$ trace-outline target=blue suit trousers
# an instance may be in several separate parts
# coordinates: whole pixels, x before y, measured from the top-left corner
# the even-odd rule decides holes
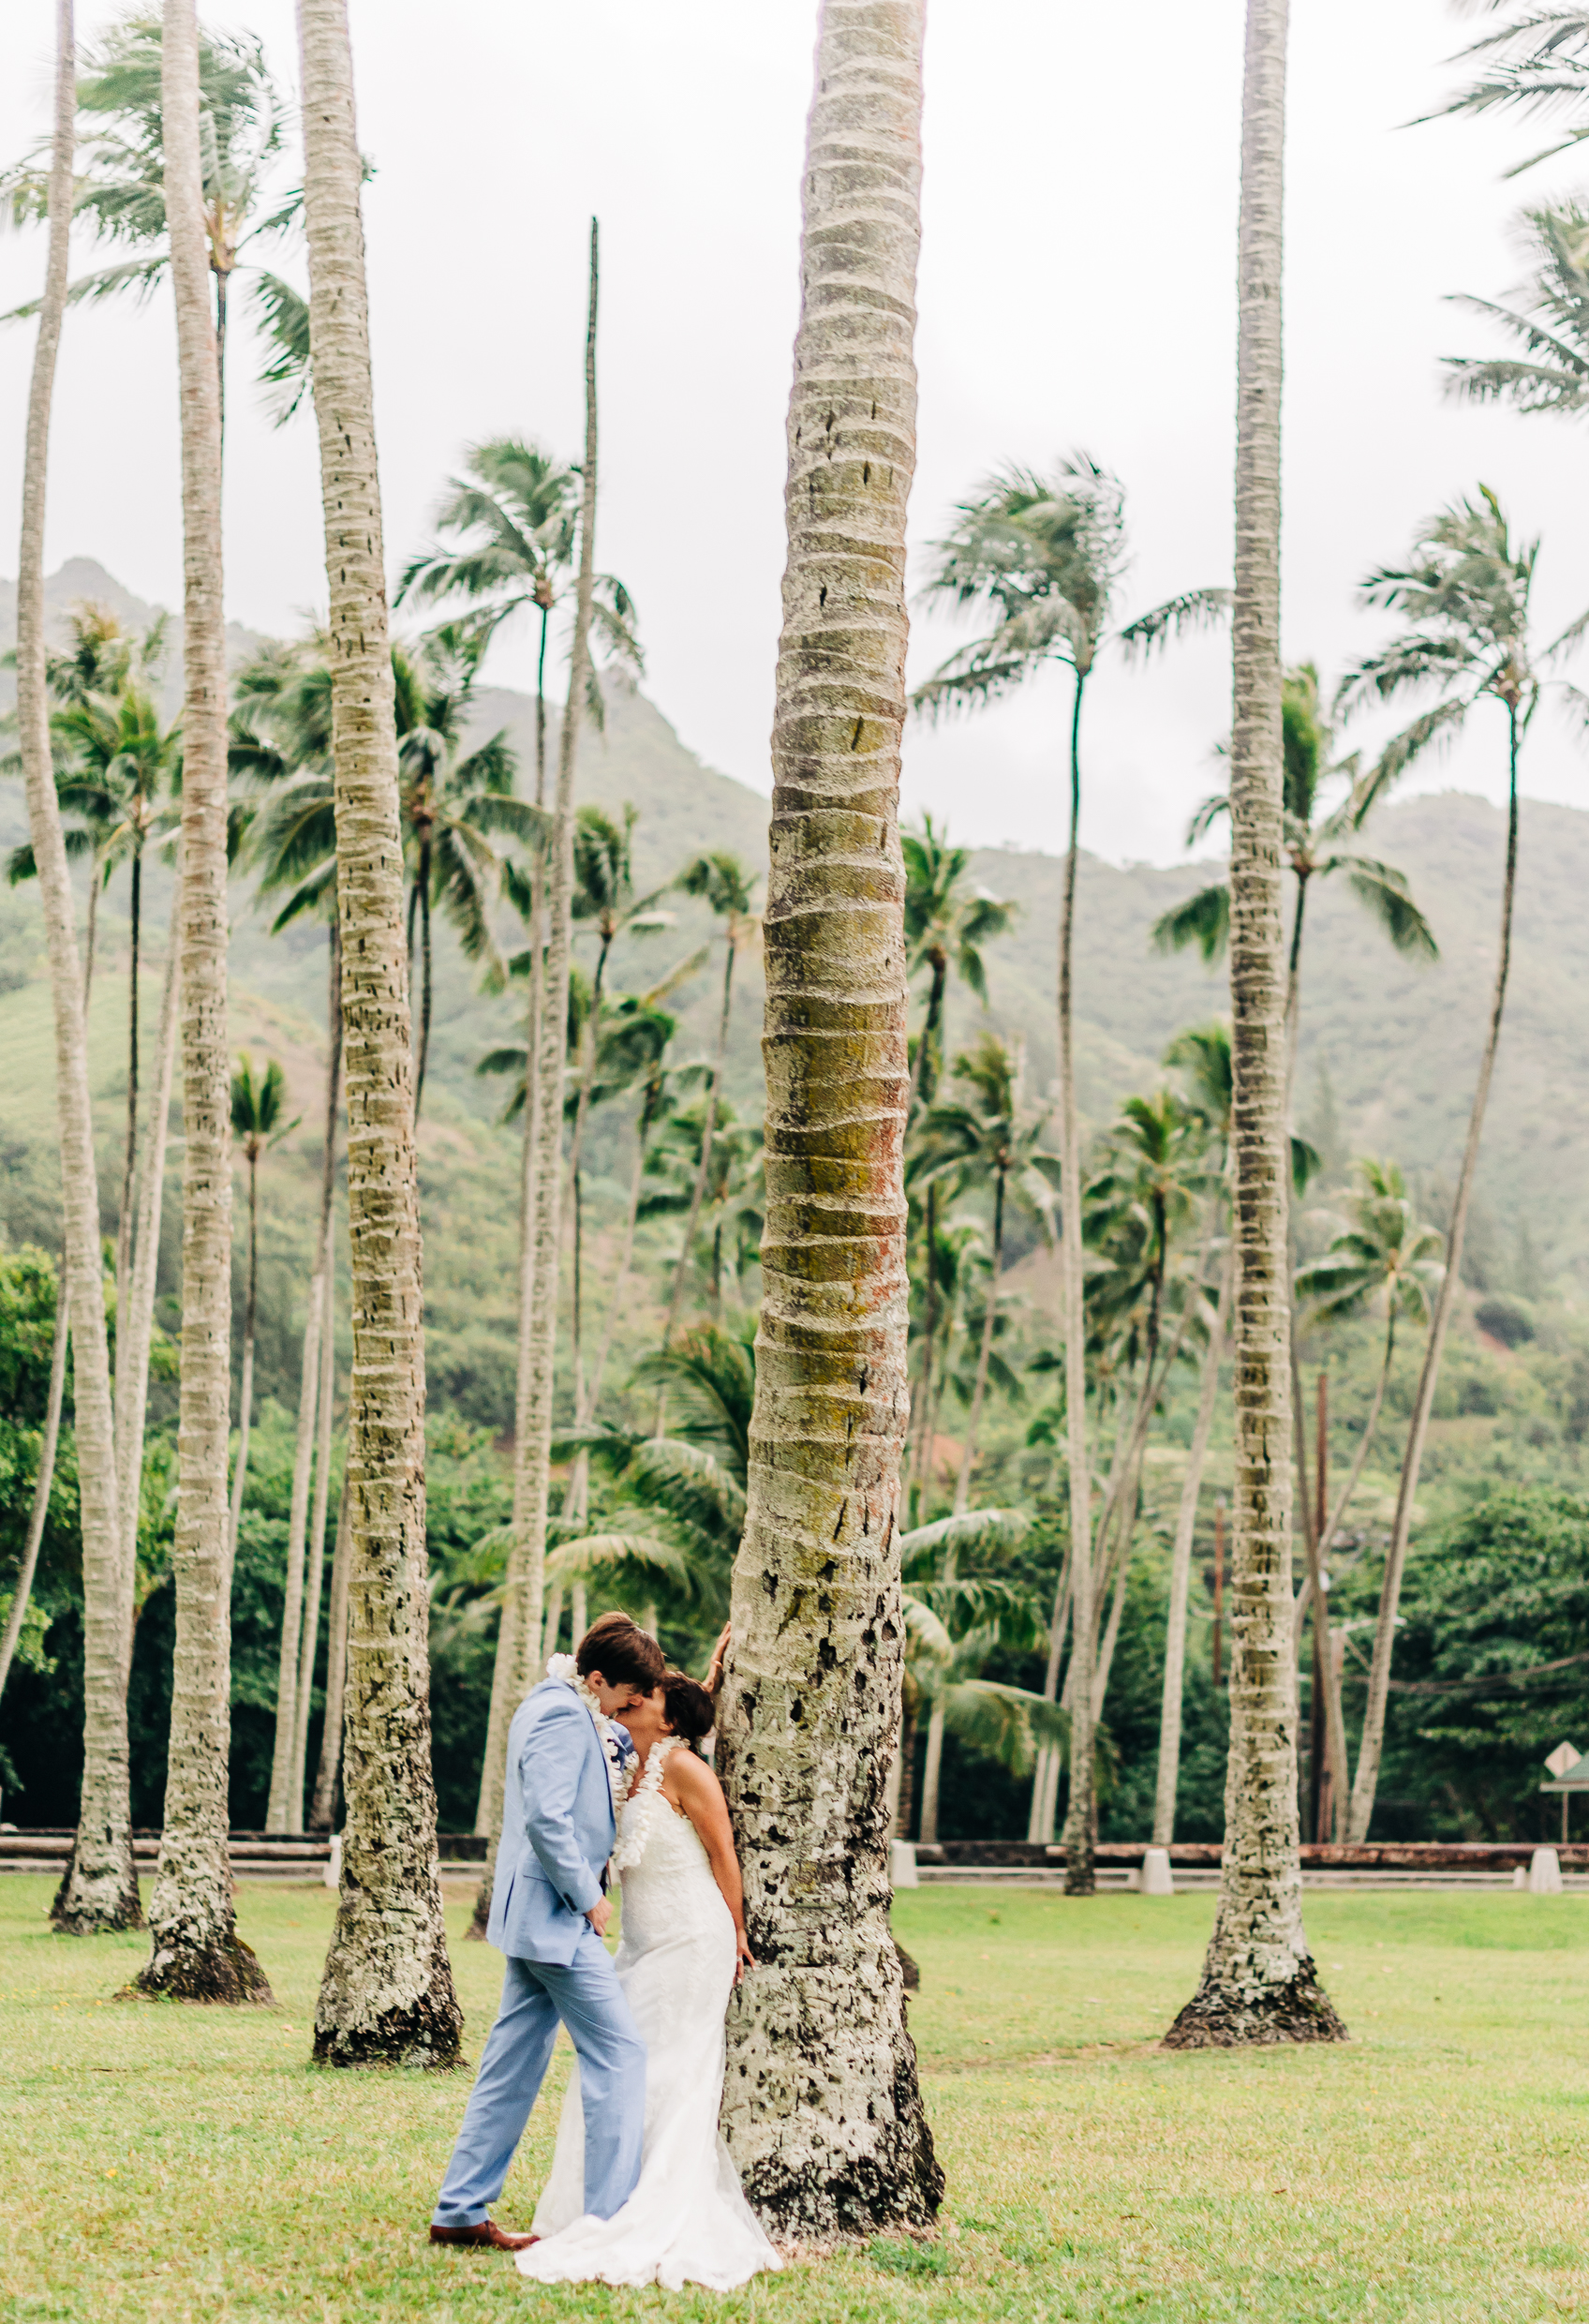
[[[568,2027],[577,2055],[585,2122],[585,2207],[587,2213],[610,2218],[629,2197],[640,2175],[647,2058],[604,1944],[587,1929],[571,1963],[564,1965],[508,1957],[499,2013],[488,2037],[433,2217],[433,2225],[451,2227],[480,2225],[499,2194],[545,2073],[559,2019]]]

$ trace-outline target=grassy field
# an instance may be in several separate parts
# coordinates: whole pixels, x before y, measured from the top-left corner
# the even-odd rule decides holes
[[[464,2078],[332,2075],[306,2068],[311,2009],[332,1905],[323,1890],[249,1887],[240,1923],[267,1963],[281,2005],[273,2012],[208,2013],[111,1999],[144,1949],[139,1938],[62,1941],[45,1932],[46,1882],[6,1877],[0,1895],[0,2317],[108,2319],[409,2318],[729,2317],[780,2324],[1000,2318],[1511,2319],[1589,2315],[1589,1899],[1451,1893],[1310,1898],[1309,1936],[1356,2038],[1342,2050],[1171,2058],[1154,2041],[1195,1980],[1212,1900],[917,1892],[899,1899],[897,1925],[925,1974],[913,2014],[948,2193],[936,2245],[885,2244],[796,2267],[734,2298],[530,2289],[497,2255],[432,2251],[423,2229],[468,2088]],[[539,2108],[498,2213],[524,2224],[549,2158],[553,2112]],[[454,1945],[473,2055],[492,2017],[497,1957]]]

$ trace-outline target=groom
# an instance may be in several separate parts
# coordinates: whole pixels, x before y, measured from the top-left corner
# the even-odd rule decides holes
[[[586,2212],[607,2219],[626,2202],[640,2174],[646,2056],[602,1941],[611,1909],[604,1888],[616,1826],[609,1767],[594,1710],[612,1722],[660,1684],[666,1666],[657,1641],[622,1614],[610,1612],[587,1631],[573,1658],[579,1683],[549,1676],[524,1699],[510,1727],[502,1824],[487,1934],[507,1957],[503,1993],[433,2216],[430,2241],[519,2249],[536,2239],[504,2232],[489,2217],[540,2088],[561,2019],[577,2053],[585,2126]],[[613,1733],[625,1756],[631,1753],[627,1733],[615,1723]]]

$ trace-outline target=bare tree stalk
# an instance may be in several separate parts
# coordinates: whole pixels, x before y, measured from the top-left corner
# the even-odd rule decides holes
[[[46,672],[43,551],[52,398],[67,290],[76,89],[72,0],[56,0],[56,68],[48,205],[48,255],[27,409],[17,592],[16,693],[19,743],[50,958],[64,1214],[64,1264],[71,1333],[75,1441],[79,1474],[84,1600],[84,1758],[79,1824],[70,1861],[51,1910],[54,1927],[74,1933],[142,1925],[132,1853],[126,1691],[122,1684],[120,1571],[114,1438],[85,1028],[85,1006],[68,868],[53,777]]]
[[[0,1639],[0,1699],[9,1674],[28,1606],[51,1497],[62,1408],[69,1328],[63,1262],[62,1278],[57,1289],[56,1313],[44,1427],[41,1433],[39,1459],[27,1532],[4,1634]]]
[[[562,1230],[563,1125],[573,884],[573,790],[578,737],[589,676],[599,444],[596,357],[599,296],[599,230],[591,219],[585,369],[587,425],[582,483],[581,545],[567,696],[560,729],[546,892],[544,978],[534,1015],[539,1044],[527,1055],[527,1110],[533,1092],[534,1113],[526,1152],[526,1225],[521,1265],[528,1272],[527,1297],[521,1292],[512,1527],[477,1825],[484,1825],[490,1845],[470,1933],[484,1934],[500,1829],[507,1726],[537,1673],[544,1611],[544,1563],[548,1522],[558,1276]]]
[[[409,999],[404,935],[398,776],[361,206],[363,166],[357,137],[346,0],[298,0],[313,377],[325,521],[348,1125],[348,1177],[353,1349],[348,1434],[349,1534],[344,1841],[338,1911],[316,2008],[315,2056],[327,2063],[452,2065],[459,2056],[461,2019],[448,1959],[436,1852],[436,1799],[430,1761],[424,1472],[423,1306]]]
[[[774,778],[765,931],[766,1210],[745,1528],[734,1568],[731,1657],[722,1687],[719,1754],[744,1869],[747,1923],[761,1969],[740,1988],[731,2016],[722,2124],[748,2196],[776,2236],[822,2238],[926,2225],[942,2197],[890,1925],[888,1772],[898,1744],[903,1656],[898,1469],[908,1415],[906,1207],[902,1169],[909,1085],[898,770],[906,696],[905,516],[915,455],[914,289],[919,231],[922,0],[823,0],[803,183],[802,296],[787,433],[786,559],[772,750]]]
[[[200,41],[194,0],[164,0],[161,48],[164,181],[179,359],[185,569],[183,762],[180,916],[172,925],[172,949],[180,944],[184,1136],[182,1359],[178,1431],[178,1494],[173,1552],[175,1622],[170,1742],[161,1846],[151,1908],[152,1957],[134,1982],[141,1990],[195,2002],[270,2002],[270,1989],[256,1956],[237,1938],[228,1843],[230,1693],[229,1495],[232,1195],[228,981],[228,690],[223,591],[219,383],[210,304],[200,155]],[[152,1303],[167,1088],[156,1088],[147,1162],[148,1201],[135,1265]],[[141,1462],[141,1410],[129,1414],[124,1476]]]
[[[1155,1845],[1167,1847],[1173,1839],[1179,1775],[1190,1574],[1198,1502],[1214,1413],[1233,1289],[1235,1244],[1229,1243],[1222,1269],[1216,1310],[1204,1357],[1198,1402],[1172,1545],[1170,1589],[1152,1839]]]
[[[328,1620],[327,1664],[321,1749],[308,1827],[314,1831],[329,1831],[333,1825],[341,1753],[347,1653],[349,1532],[348,1475],[345,1466],[334,1557]]]
[[[1445,1268],[1437,1293],[1403,1463],[1396,1510],[1380,1599],[1368,1691],[1347,1827],[1348,1840],[1362,1841],[1371,1825],[1381,1761],[1397,1613],[1421,1464],[1446,1338],[1461,1276],[1461,1263],[1508,979],[1518,857],[1518,764],[1521,740],[1518,697],[1507,697],[1509,732],[1508,820],[1496,965],[1491,1006],[1447,1243]]]
[[[1086,1340],[1081,1217],[1081,1162],[1074,1052],[1074,953],[1080,804],[1079,740],[1084,685],[1080,671],[1076,672],[1069,767],[1069,828],[1059,949],[1058,1038],[1061,1132],[1061,1299],[1064,1358],[1073,1631],[1073,1674],[1080,1683],[1073,1688],[1069,1797],[1064,1833],[1067,1894],[1093,1894],[1094,1748],[1091,1710],[1095,1605],[1086,1401]]]
[[[1283,905],[1284,797],[1280,573],[1283,212],[1287,0],[1247,0],[1239,246],[1239,331],[1229,951],[1232,1012],[1232,1231],[1237,1252],[1233,1331],[1236,1416],[1230,1743],[1220,1901],[1199,1986],[1166,2038],[1172,2048],[1343,2037],[1345,2031],[1317,1980],[1303,1931],[1298,1821],[1296,1695],[1291,1621],[1291,1541],[1286,972]]]

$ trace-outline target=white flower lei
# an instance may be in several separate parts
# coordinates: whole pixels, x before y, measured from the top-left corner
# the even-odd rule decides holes
[[[574,1656],[557,1653],[549,1657],[546,1666],[547,1676],[568,1685],[592,1718],[601,1744],[616,1816],[629,1790],[630,1769],[624,1765],[614,1723],[601,1709],[599,1700],[578,1670]]]
[[[655,1820],[656,1807],[669,1754],[685,1740],[679,1736],[669,1736],[659,1738],[650,1749],[642,1777],[623,1810],[618,1841],[611,1859],[613,1870],[619,1872],[638,1863],[646,1850]]]

